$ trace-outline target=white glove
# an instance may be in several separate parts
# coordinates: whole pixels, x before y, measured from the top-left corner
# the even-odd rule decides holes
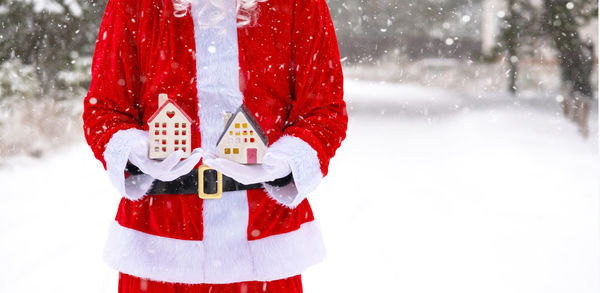
[[[263,165],[243,165],[236,162],[221,158],[217,158],[216,154],[212,153],[202,152],[203,159],[203,163],[244,184],[260,183],[261,182],[269,197],[281,204],[289,208],[295,208],[306,198],[308,194],[315,190],[323,176],[321,172],[320,163],[317,153],[310,145],[301,139],[290,135],[284,135],[268,147],[263,159]],[[293,181],[285,186],[274,186],[266,183],[286,176],[292,173]]]
[[[213,153],[202,151],[203,163],[231,178],[245,185],[272,181],[286,176],[291,173],[291,168],[284,156],[277,153],[271,152],[268,149],[263,158],[263,164],[257,165],[244,165],[228,159],[223,158],[219,158]]]
[[[111,182],[119,192],[123,196],[131,200],[136,200],[142,198],[151,186],[152,182],[156,179],[163,181],[171,181],[185,174],[189,173],[201,158],[201,150],[197,149],[193,151],[191,156],[184,160],[180,161],[182,154],[181,150],[172,154],[166,159],[162,161],[155,161],[148,158],[148,132],[137,129],[128,129],[116,132],[111,138],[105,149],[104,156],[109,177]],[[128,160],[139,168],[145,174],[129,176],[126,180],[123,172],[126,166]]]
[[[200,148],[193,150],[190,156],[182,161],[180,161],[183,154],[182,150],[175,151],[162,161],[153,160],[148,157],[149,144],[148,139],[148,133],[144,131],[139,133],[138,139],[136,141],[132,142],[131,151],[128,158],[130,162],[139,168],[142,172],[162,181],[171,181],[190,172],[199,161],[201,158]]]

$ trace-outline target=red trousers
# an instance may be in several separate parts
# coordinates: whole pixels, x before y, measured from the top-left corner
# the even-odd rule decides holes
[[[214,293],[302,293],[302,289],[301,276],[299,275],[284,279],[269,281],[265,282],[261,281],[254,281],[226,284],[190,284],[170,283],[148,280],[121,273],[119,275],[119,293]]]

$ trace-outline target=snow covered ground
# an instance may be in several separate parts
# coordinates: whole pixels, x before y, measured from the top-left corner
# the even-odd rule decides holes
[[[500,95],[475,98],[408,85],[387,85],[348,81],[345,89],[351,115],[348,136],[332,162],[329,173],[318,190],[309,197],[323,229],[329,258],[303,274],[306,292],[501,292],[580,293],[600,291],[599,167],[597,137],[585,140],[578,136],[575,126],[558,114],[555,106],[545,98],[521,98],[518,102]],[[108,227],[114,216],[119,200],[101,167],[85,144],[81,143],[64,148],[42,159],[15,157],[0,169],[3,202],[0,206],[0,292],[116,292],[117,274],[103,264],[101,254]],[[593,133],[597,131],[595,115]]]

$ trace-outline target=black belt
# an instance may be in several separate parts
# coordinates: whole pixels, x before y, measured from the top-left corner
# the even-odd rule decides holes
[[[155,180],[147,193],[148,195],[165,194],[198,194],[200,197],[208,199],[213,198],[221,198],[222,192],[255,189],[262,188],[262,183],[246,185],[242,184],[227,176],[222,174],[216,170],[202,164],[199,169],[194,169],[189,173],[178,178],[172,181],[165,181]],[[291,172],[288,176],[272,181],[265,183],[275,186],[284,186],[288,184],[293,180]],[[132,175],[144,174],[134,164],[128,163],[125,170]],[[201,178],[197,175],[201,173]],[[202,190],[199,189],[202,185]]]

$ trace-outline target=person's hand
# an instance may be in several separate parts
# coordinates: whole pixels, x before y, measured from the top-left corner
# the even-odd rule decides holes
[[[150,159],[148,156],[149,148],[148,133],[139,131],[134,141],[131,142],[131,150],[128,157],[129,161],[140,169],[144,173],[156,179],[163,181],[171,181],[190,172],[199,161],[201,158],[201,152],[199,148],[192,151],[191,156],[181,161],[180,161],[184,151],[179,150],[172,153],[162,161]]]
[[[270,152],[268,149],[263,158],[263,164],[255,165],[244,165],[228,159],[216,157],[216,154],[202,151],[203,163],[204,164],[245,185],[272,181],[289,175],[291,171],[289,164],[283,155]]]

